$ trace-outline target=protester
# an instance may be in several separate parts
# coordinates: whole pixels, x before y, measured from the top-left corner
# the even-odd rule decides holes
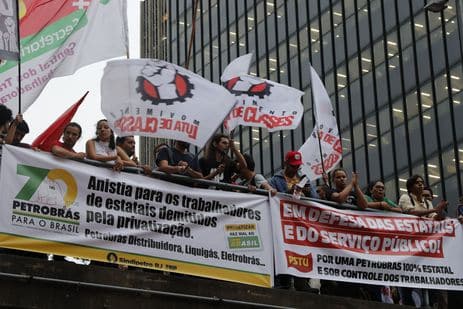
[[[302,156],[300,152],[296,151],[288,151],[285,156],[284,166],[282,170],[276,174],[269,180],[269,184],[279,192],[288,193],[293,193],[296,188],[295,185],[301,181],[302,177],[298,173],[299,168],[302,164]],[[315,190],[309,182],[305,182],[307,183],[301,188],[303,195],[307,197],[318,198],[318,196]]]
[[[335,188],[329,191],[327,196],[328,200],[333,201],[339,203],[344,203],[354,205],[362,209],[366,209],[368,205],[363,193],[358,183],[358,177],[357,173],[352,172],[352,179],[350,183],[347,183],[347,174],[345,170],[341,168],[333,170],[332,176],[332,180]]]
[[[433,192],[431,188],[427,186],[426,185],[423,189],[423,193],[422,194],[423,198],[431,202],[434,198]]]
[[[161,143],[157,145],[156,145],[153,150],[154,155],[153,166],[152,170],[156,170],[158,169],[157,160],[156,160],[160,151],[165,148],[169,147],[167,143]]]
[[[301,181],[301,177],[298,175],[298,171],[303,162],[302,159],[301,153],[297,151],[288,151],[285,156],[284,167],[282,170],[270,178],[269,183],[271,187],[276,189],[276,191],[284,193],[293,193],[297,184]],[[282,274],[282,275],[275,275],[275,288],[290,289],[293,283],[295,290],[304,291],[310,290],[310,279],[296,277]],[[301,193],[306,196],[317,197],[315,190],[312,195],[309,187],[302,186],[308,191],[303,192],[301,187]]]
[[[114,164],[113,169],[116,171],[120,171],[123,167],[124,163],[118,155],[115,145],[115,141],[114,134],[111,128],[110,128],[106,119],[101,119],[97,123],[96,137],[87,141],[86,144],[86,155],[88,159]]]
[[[4,105],[0,105],[0,159],[1,161],[2,153],[2,146],[5,142],[5,141],[7,134],[9,125],[12,120],[12,111]]]
[[[237,174],[238,178],[234,182],[234,184],[241,185],[249,187],[250,191],[255,191],[255,189],[262,189],[270,191],[271,194],[274,195],[276,194],[276,190],[270,186],[268,182],[263,175],[259,174],[255,172],[255,163],[253,158],[248,154],[242,154],[246,162],[246,166],[242,166],[236,159],[235,161]]]
[[[457,211],[456,215],[460,222],[463,223],[463,196],[460,196],[459,200],[459,204],[457,206]]]
[[[436,208],[434,208],[431,202],[423,197],[424,181],[422,177],[418,175],[414,175],[408,179],[406,183],[407,191],[408,193],[401,196],[399,200],[399,205],[404,213],[417,216],[422,217],[432,218],[436,220],[440,220],[444,218],[443,210],[447,207],[448,202],[444,200],[440,201]]]
[[[57,141],[53,144],[51,148],[51,152],[55,155],[63,158],[76,159],[84,159],[87,153],[81,152],[76,152],[73,148],[78,140],[81,136],[82,132],[82,128],[77,122],[71,122],[64,127],[62,141]]]
[[[448,202],[444,200],[440,201],[436,208],[434,208],[431,201],[423,196],[424,187],[424,178],[418,175],[413,175],[406,181],[407,194],[402,195],[399,200],[399,205],[404,213],[416,216],[430,218],[434,220],[441,220],[445,218],[444,210],[447,206]],[[398,288],[401,296],[402,304],[414,306],[418,308],[425,304],[424,297],[426,290],[415,288],[412,289],[411,288]],[[441,293],[437,292],[437,296]]]
[[[364,195],[358,183],[358,177],[357,173],[352,172],[352,178],[350,183],[347,183],[347,172],[342,168],[337,168],[332,173],[332,181],[334,188],[330,189],[327,194],[327,199],[331,201],[353,205],[365,210],[368,206]],[[325,294],[369,300],[375,299],[375,296],[371,292],[372,286],[368,285],[348,282],[339,282],[324,280],[323,279],[321,293]]]
[[[7,133],[10,122],[13,120],[12,115],[12,111],[4,105],[0,105],[0,143],[4,143]]]
[[[401,213],[402,211],[397,204],[392,201],[385,196],[385,187],[384,183],[380,180],[375,180],[370,182],[365,193],[365,199],[367,200],[369,208],[379,209],[381,210]],[[394,303],[393,295],[397,294],[397,290],[395,288],[388,286],[370,285],[366,287],[374,300],[385,303]]]
[[[156,163],[159,167],[158,170],[170,174],[184,174],[189,176],[193,178],[202,178],[203,176],[200,171],[199,164],[197,159],[192,153],[188,151],[189,143],[182,141],[176,140],[174,143],[174,147],[165,147],[160,150],[156,159]]]
[[[369,183],[368,187],[365,193],[365,198],[368,203],[368,208],[372,208],[377,209],[401,213],[403,211],[399,208],[397,204],[392,201],[385,196],[385,187],[384,183],[380,180],[376,180]]]
[[[8,145],[9,144],[20,147],[27,148],[32,148],[29,144],[21,142],[25,135],[29,133],[29,129],[28,125],[24,119],[23,118],[21,114],[18,114],[15,118],[10,124],[7,135],[5,141]]]
[[[317,186],[316,193],[318,194],[318,198],[321,200],[327,200],[327,194],[330,189],[328,185],[325,184]]]
[[[116,139],[116,148],[118,152],[118,154],[123,153],[134,163],[133,167],[139,164],[138,159],[135,154],[135,150],[136,142],[134,136],[118,136]]]
[[[230,136],[220,133],[214,135],[211,141],[206,147],[205,154],[199,161],[199,163],[204,179],[220,182],[231,183],[233,174],[236,168],[235,163],[228,154],[230,149],[238,161],[242,166],[246,165],[244,158],[237,148],[236,148],[233,140],[228,137]]]
[[[134,137],[135,136],[125,136],[123,137],[117,137],[116,140],[116,148],[118,156],[120,157],[124,164],[124,166],[128,166],[137,167],[138,165],[138,159],[135,155],[135,147],[136,143]]]

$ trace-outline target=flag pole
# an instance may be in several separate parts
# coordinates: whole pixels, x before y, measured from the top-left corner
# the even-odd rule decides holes
[[[187,69],[189,68],[189,63],[191,56],[192,49],[195,36],[195,30],[197,11],[198,6],[199,2],[198,0],[195,0],[193,8],[192,26],[189,44],[188,49],[187,56],[184,67]],[[204,146],[200,148],[200,149],[190,161],[189,163],[188,161],[187,168],[188,168],[193,161],[198,158],[199,154],[203,152],[204,149],[210,141],[214,134],[220,127],[222,125],[223,121],[216,127],[216,128],[208,139]],[[234,107],[234,104],[226,115],[226,117],[228,116],[231,111]]]
[[[18,56],[18,63],[17,67],[18,75],[18,114],[21,114],[22,101],[21,96],[22,98],[21,91],[22,86],[21,79],[21,56],[20,35],[20,17],[19,0],[16,0],[16,14],[17,22],[16,20],[17,32],[17,36]]]
[[[310,62],[309,63],[310,69],[309,80],[311,87],[311,96],[313,107],[314,112],[315,120],[316,131],[319,149],[321,163],[323,174],[326,174],[326,172],[323,159],[323,153],[321,145],[320,137],[319,132],[319,127],[318,118],[319,118],[317,114],[316,106],[314,103],[313,81],[312,78],[312,70],[313,68]]]
[[[190,61],[193,44],[193,42],[195,38],[195,27],[196,23],[197,9],[199,2],[198,0],[195,0],[193,9],[192,26],[190,38],[187,55],[185,63],[185,68],[188,69],[189,67],[189,61]]]

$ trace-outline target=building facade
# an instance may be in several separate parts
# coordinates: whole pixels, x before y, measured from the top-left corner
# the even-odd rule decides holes
[[[240,141],[241,151],[252,154],[256,162],[256,169],[268,177],[280,169],[286,151],[299,148],[311,132],[314,126],[309,75],[309,62],[315,68],[325,85],[335,110],[342,139],[343,151],[342,166],[349,171],[358,171],[362,186],[375,179],[383,179],[386,185],[386,195],[393,200],[405,192],[405,181],[410,175],[421,174],[432,188],[437,199],[446,198],[452,205],[449,212],[454,211],[458,198],[462,194],[463,132],[463,38],[462,3],[457,0],[448,0],[448,7],[438,13],[425,10],[426,0],[401,1],[397,0],[303,0],[286,1],[280,0],[145,0],[142,4],[142,57],[159,58],[185,67],[218,84],[221,73],[228,63],[238,56],[252,52],[254,57],[250,73],[294,87],[305,92],[302,102],[306,111],[297,130],[268,133],[265,129],[242,127],[235,134],[235,139]],[[152,155],[153,141],[142,140],[141,155],[147,161]]]

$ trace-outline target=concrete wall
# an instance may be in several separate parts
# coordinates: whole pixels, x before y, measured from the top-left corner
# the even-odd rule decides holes
[[[193,277],[136,269],[121,270],[109,264],[83,266],[59,260],[48,262],[45,256],[37,254],[36,257],[0,254],[0,307],[29,308],[63,308],[67,309],[80,308],[183,308],[232,308],[287,307],[298,308],[373,308],[393,308],[389,305],[330,296],[322,296],[310,293],[271,289]]]

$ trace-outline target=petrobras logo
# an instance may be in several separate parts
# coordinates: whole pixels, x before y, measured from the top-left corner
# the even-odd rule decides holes
[[[77,183],[74,177],[67,171],[63,169],[50,169],[52,170],[32,166],[19,164],[17,167],[17,174],[28,177],[28,179],[22,188],[18,193],[15,198],[25,201],[29,201],[47,205],[69,208],[74,204],[78,193]]]
[[[12,202],[12,212],[11,221],[12,225],[69,234],[74,234],[79,233],[80,217],[80,212],[70,208],[76,208],[77,204],[76,200],[78,193],[77,183],[74,177],[67,171],[63,169],[46,169],[28,165],[17,164],[17,175],[21,178],[27,177],[26,181],[15,197]]]

